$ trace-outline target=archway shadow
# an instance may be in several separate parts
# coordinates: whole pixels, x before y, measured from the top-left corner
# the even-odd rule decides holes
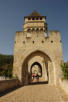
[[[22,87],[26,86],[35,85],[48,84],[48,81],[44,81],[42,82],[38,82],[30,83],[26,85],[19,85],[12,88],[6,90],[2,92],[0,92],[0,97],[1,97],[5,95],[14,91]]]
[[[4,96],[5,95],[14,91],[22,87],[25,87],[23,85],[20,85],[16,86],[12,88],[6,89],[5,91],[1,92],[0,93],[0,97]]]
[[[39,82],[29,83],[28,86],[31,85],[39,85],[44,84],[48,84],[48,81],[42,81],[44,82]]]
[[[19,85],[12,88],[6,90],[2,92],[0,92],[0,97],[1,97],[8,94],[9,93],[10,93],[22,87],[26,86],[35,85],[48,84],[48,81],[44,82],[45,81],[41,82],[38,82],[30,83],[26,85]]]

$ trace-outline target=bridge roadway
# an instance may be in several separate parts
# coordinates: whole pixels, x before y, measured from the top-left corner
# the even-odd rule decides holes
[[[22,87],[15,90],[1,97],[0,98],[0,102],[68,102],[68,100],[64,101],[64,97],[63,96],[57,87],[48,85],[46,84],[42,84],[40,85],[31,85]]]

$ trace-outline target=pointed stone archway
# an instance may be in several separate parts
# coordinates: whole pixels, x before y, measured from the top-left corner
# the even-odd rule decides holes
[[[43,76],[39,77],[39,82],[44,82],[48,81],[48,83],[54,84],[54,72],[53,68],[54,70],[52,62],[49,56],[43,52],[38,50],[37,50],[33,52],[28,55],[23,62],[22,67],[22,72],[21,70],[22,74],[21,72],[22,82],[23,84],[27,84],[32,83],[31,69],[30,69],[33,64],[33,63],[38,62],[42,67],[42,75]],[[34,81],[35,82],[38,80]]]

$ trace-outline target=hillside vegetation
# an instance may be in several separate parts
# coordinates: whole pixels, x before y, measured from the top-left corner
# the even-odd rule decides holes
[[[68,62],[65,63],[64,62],[61,66],[63,73],[63,78],[61,79],[65,79],[68,80]]]
[[[12,77],[13,64],[13,55],[4,55],[0,54],[0,76],[11,77]]]

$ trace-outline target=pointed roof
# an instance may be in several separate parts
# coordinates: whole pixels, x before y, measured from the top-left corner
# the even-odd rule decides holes
[[[45,17],[46,19],[46,16],[43,16],[39,14],[35,9],[29,16],[25,16],[25,18],[32,17],[30,18],[35,17]]]
[[[30,16],[32,17],[41,16],[36,10],[29,15]]]

